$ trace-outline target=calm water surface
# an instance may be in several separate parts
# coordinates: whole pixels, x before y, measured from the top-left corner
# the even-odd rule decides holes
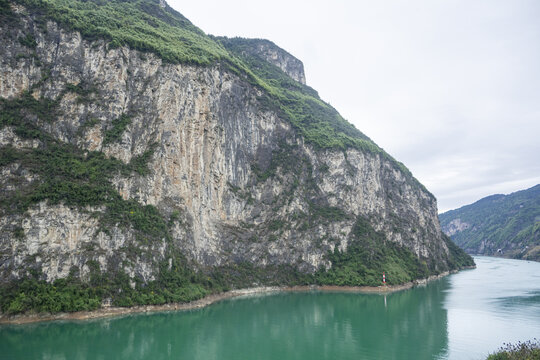
[[[464,271],[421,287],[388,295],[374,295],[343,293],[284,293],[227,300],[203,309],[181,312],[131,316],[85,322],[54,322],[16,326],[0,326],[0,359],[199,359],[204,360],[279,359],[483,359],[505,342],[540,338],[540,263],[521,261],[476,257],[477,269]]]

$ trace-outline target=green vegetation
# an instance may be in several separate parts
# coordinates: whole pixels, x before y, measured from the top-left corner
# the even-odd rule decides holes
[[[331,206],[322,206],[318,204],[311,202],[309,207],[311,216],[310,221],[315,223],[328,222],[336,222],[345,220],[349,218],[345,211],[340,208]]]
[[[0,200],[0,205],[11,212],[24,212],[33,204],[47,199],[51,204],[63,203],[69,206],[76,206],[80,207],[105,205],[106,209],[100,220],[103,227],[119,225],[124,226],[131,226],[144,237],[155,238],[168,238],[168,226],[155,207],[148,205],[144,206],[133,200],[125,200],[119,195],[110,182],[111,177],[116,173],[130,170],[129,165],[125,165],[118,160],[106,158],[102,152],[90,152],[85,155],[75,147],[66,144],[50,143],[46,148],[20,151],[9,148],[2,148],[0,152],[0,162],[4,164],[17,161],[25,167],[40,176],[40,182],[23,189],[13,196]],[[143,164],[138,165],[142,170]]]
[[[97,90],[90,86],[82,84],[74,85],[68,83],[66,87],[57,98],[53,100],[43,97],[37,99],[33,97],[31,91],[24,91],[20,97],[9,100],[0,98],[0,128],[11,125],[16,127],[15,132],[20,136],[24,138],[39,138],[41,133],[36,126],[34,121],[24,120],[34,117],[41,121],[52,123],[60,114],[58,109],[58,105],[63,96],[68,92],[73,92],[79,95],[79,101],[87,101],[90,94]],[[32,88],[32,90],[48,79],[49,75],[48,71],[44,71],[41,81]]]
[[[8,17],[12,15],[13,13],[10,6],[10,2],[7,0],[0,0],[0,17]]]
[[[26,188],[22,188],[13,196],[9,196],[0,200],[0,205],[3,209],[21,213],[25,211],[33,204],[46,200],[53,204],[63,203],[69,206],[76,206],[80,207],[105,205],[106,209],[100,218],[101,225],[105,229],[111,226],[119,225],[132,228],[139,233],[141,238],[163,239],[169,237],[167,224],[155,207],[148,205],[144,206],[134,200],[124,200],[113,187],[110,180],[115,173],[131,171],[130,166],[111,158],[106,158],[104,154],[99,152],[89,152],[85,155],[81,150],[70,145],[57,143],[51,141],[46,143],[46,147],[29,150],[15,150],[11,148],[0,148],[0,163],[5,164],[17,161],[40,177],[39,183],[33,184]],[[141,161],[133,170],[142,172],[143,165]]]
[[[89,283],[81,282],[75,270],[66,278],[47,283],[34,274],[18,282],[0,288],[0,311],[9,314],[25,312],[68,312],[98,309],[104,299],[111,299],[113,305],[124,307],[151,304],[156,305],[168,303],[187,302],[199,299],[209,294],[225,291],[231,288],[244,288],[263,284],[275,286],[284,285],[299,285],[313,283],[313,276],[301,272],[295,267],[286,265],[258,267],[246,262],[218,267],[208,274],[197,272],[177,251],[170,266],[166,261],[160,264],[157,279],[146,283],[135,278],[135,285],[130,284],[131,279],[123,270],[113,269],[102,270],[96,261],[88,261],[87,264],[91,270]]]
[[[443,240],[446,244],[449,250],[450,254],[448,258],[448,262],[450,269],[457,269],[476,266],[472,257],[468,255],[447,236],[443,233]]]
[[[91,260],[86,264],[91,268],[90,281],[86,283],[81,281],[74,271],[67,278],[58,279],[51,283],[39,280],[35,274],[20,281],[0,288],[0,311],[5,313],[12,314],[24,312],[47,312],[51,313],[80,311],[98,309],[104,299],[111,299],[113,305],[126,307],[136,305],[154,304],[155,305],[176,302],[187,302],[202,298],[210,292],[220,291],[213,280],[193,271],[182,258],[176,256],[169,269],[168,264],[161,264],[158,279],[144,284],[138,279],[135,283],[135,287],[130,286],[130,277],[121,270],[110,270],[102,273],[97,262]]]
[[[0,128],[11,125],[18,136],[24,139],[39,139],[40,147],[30,149],[16,149],[9,146],[0,148],[0,167],[17,162],[23,168],[37,175],[39,180],[20,187],[0,200],[0,213],[23,213],[32,205],[45,200],[52,204],[60,203],[85,210],[88,206],[102,206],[104,210],[92,214],[99,218],[100,230],[106,232],[116,226],[128,228],[134,232],[135,238],[141,245],[149,245],[154,241],[170,239],[169,227],[179,216],[178,212],[172,214],[168,222],[154,206],[141,204],[134,200],[123,200],[110,181],[116,175],[131,176],[134,172],[144,176],[149,173],[148,164],[157,145],[152,143],[147,150],[127,164],[113,158],[109,158],[100,152],[82,150],[73,145],[60,142],[36,125],[40,121],[53,122],[59,113],[57,108],[60,98],[67,92],[73,92],[84,98],[93,92],[92,87],[84,85],[68,85],[57,100],[42,99],[37,100],[26,91],[20,98],[8,100],[0,98]],[[102,300],[111,298],[114,305],[123,306],[191,301],[220,289],[211,278],[203,276],[189,266],[179,251],[170,251],[169,257],[173,260],[171,264],[160,264],[158,279],[145,283],[136,279],[133,288],[128,276],[119,268],[102,270],[95,261],[88,261],[87,265],[91,268],[90,281],[85,284],[75,272],[65,279],[59,279],[51,283],[44,282],[42,275],[30,272],[30,276],[4,286],[0,290],[0,311],[9,313],[32,312],[65,312],[96,309],[101,306]],[[121,117],[114,125],[113,139],[121,135],[127,117]],[[146,256],[144,248],[125,249],[129,259],[139,256]],[[24,232],[20,226],[13,230],[15,238],[24,238]],[[91,119],[89,123],[98,123]],[[33,268],[30,259],[29,268]],[[169,242],[170,249],[174,245]]]
[[[11,100],[0,99],[0,127],[13,126],[16,134],[24,139],[39,139],[43,145],[35,149],[17,150],[11,147],[0,148],[0,164],[4,166],[17,161],[24,167],[39,176],[40,181],[21,188],[14,194],[0,199],[0,208],[10,213],[23,213],[33,204],[46,200],[53,204],[63,203],[67,205],[81,207],[104,205],[106,209],[99,219],[103,230],[116,225],[131,227],[137,232],[137,237],[144,240],[169,238],[167,222],[161,216],[155,207],[148,205],[144,206],[133,200],[124,200],[112,185],[111,180],[115,174],[123,174],[129,176],[133,171],[142,175],[149,173],[147,164],[153,153],[155,145],[151,145],[147,151],[126,165],[114,158],[108,158],[101,152],[86,152],[72,145],[59,142],[37,127],[32,120],[34,116],[51,123],[58,115],[57,106],[59,99],[54,100],[44,99],[36,100],[26,91],[21,97]],[[82,92],[74,88],[69,88],[65,91]]]
[[[340,252],[337,248],[327,256],[333,264],[332,268],[328,270],[319,270],[315,275],[316,281],[321,284],[355,286],[377,286],[382,284],[382,273],[386,272],[387,284],[400,284],[429,276],[430,272],[426,263],[420,260],[409,250],[392,242],[386,241],[384,234],[375,231],[366,219],[359,216],[352,231],[352,238],[346,252]]]
[[[50,284],[43,281],[39,281],[34,278],[27,278],[15,284],[13,283],[1,289],[0,296],[0,310],[4,313],[12,314],[26,312],[30,311],[55,313],[58,312],[69,312],[87,310],[95,310],[101,306],[101,299],[96,289],[72,277],[63,279],[59,279]]]
[[[536,338],[532,341],[528,341],[523,343],[519,342],[516,344],[506,344],[496,353],[488,356],[487,360],[540,360],[540,343]]]
[[[172,257],[171,267],[165,262],[160,264],[157,279],[144,284],[140,279],[136,279],[135,287],[130,286],[130,277],[121,270],[118,270],[112,278],[110,275],[110,270],[104,272],[100,271],[98,263],[94,264],[91,275],[90,284],[100,290],[100,295],[103,299],[107,298],[111,298],[114,305],[121,306],[128,306],[150,304],[156,305],[160,304],[176,302],[189,302],[203,297],[211,291],[217,291],[211,279],[205,277],[201,274],[194,271],[188,264],[182,256],[177,254]]]
[[[284,220],[277,219],[270,221],[268,228],[271,231],[276,231],[282,229],[285,225],[286,224],[282,221]]]
[[[76,85],[74,84],[67,84],[64,93],[67,92],[72,92],[78,95],[77,102],[80,103],[86,103],[90,102],[90,95],[94,93],[97,93],[97,88],[88,84],[82,82]]]
[[[215,287],[225,290],[232,288],[244,288],[263,285],[270,286],[299,285],[314,284],[314,279],[313,275],[307,274],[299,271],[297,267],[289,265],[277,265],[257,266],[248,262],[239,262],[239,263],[216,267],[210,275]]]
[[[119,118],[112,120],[112,128],[108,129],[104,134],[104,138],[103,143],[104,145],[119,141],[123,133],[127,127],[131,124],[132,120],[130,116],[123,114]]]
[[[452,221],[459,219],[461,223],[467,224],[467,228],[462,229],[451,236],[452,240],[467,251],[474,253],[480,251],[481,245],[484,241],[483,255],[496,255],[498,248],[502,250],[503,256],[540,261],[540,184],[531,188],[508,195],[495,195],[484,198],[470,205],[444,213],[439,216],[443,230],[448,232]]]
[[[17,131],[20,131],[22,137],[29,137],[25,134],[24,125],[21,121],[21,117],[26,117],[30,115],[34,115],[40,120],[51,123],[58,114],[57,108],[58,100],[52,100],[45,98],[41,98],[37,100],[33,97],[29,91],[25,91],[22,96],[13,100],[7,100],[0,97],[0,107],[2,111],[0,113],[0,128],[9,125],[17,126]]]
[[[26,46],[32,49],[35,49],[37,45],[37,43],[33,35],[29,34],[25,35],[27,36],[21,37],[19,38],[19,42],[24,46]]]
[[[152,157],[157,146],[157,143],[152,143],[147,150],[140,155],[133,157],[128,166],[130,170],[137,173],[142,176],[148,175],[150,173],[150,169],[148,168],[148,164]]]
[[[79,31],[86,39],[93,39],[104,38],[110,42],[110,47],[116,47],[125,45],[144,52],[153,52],[167,62],[176,63],[186,63],[202,65],[212,64],[217,60],[228,57],[227,52],[181,15],[170,8],[162,9],[159,5],[159,1],[145,0],[132,1],[112,0],[77,1],[67,0],[17,0],[22,4],[45,17],[57,22],[66,29]]]
[[[96,118],[90,118],[80,125],[77,131],[77,135],[80,136],[82,136],[85,132],[87,130],[91,128],[100,123],[100,120]]]

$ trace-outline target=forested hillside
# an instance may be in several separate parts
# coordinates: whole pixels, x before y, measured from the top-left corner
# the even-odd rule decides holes
[[[489,196],[469,205],[439,215],[443,231],[455,242],[466,251],[473,254],[496,255],[540,261],[540,184],[532,188],[507,195],[495,195]]]

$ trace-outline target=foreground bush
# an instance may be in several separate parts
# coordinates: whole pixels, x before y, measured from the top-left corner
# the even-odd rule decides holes
[[[498,352],[487,357],[488,360],[540,360],[540,341],[535,338],[531,341],[528,341],[523,343],[519,342],[516,344],[504,344],[504,346],[500,348]]]

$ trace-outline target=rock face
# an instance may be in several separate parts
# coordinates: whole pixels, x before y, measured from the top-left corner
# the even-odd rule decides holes
[[[351,240],[351,232],[358,217],[366,218],[374,229],[385,234],[387,241],[404,246],[436,272],[449,270],[450,254],[440,229],[435,198],[384,154],[354,149],[320,149],[307,142],[290,123],[277,112],[262,106],[259,101],[261,90],[219,64],[204,66],[166,63],[153,53],[143,53],[125,46],[111,47],[106,40],[86,40],[79,32],[66,30],[53,21],[40,21],[23,6],[12,6],[18,17],[16,24],[3,22],[0,31],[0,96],[5,104],[24,99],[30,103],[55,104],[55,118],[49,122],[37,113],[28,112],[27,119],[57,143],[71,146],[82,154],[101,153],[128,166],[145,157],[148,170],[128,173],[119,172],[112,175],[111,182],[125,203],[144,209],[154,208],[169,222],[168,238],[161,236],[150,242],[138,236],[136,226],[104,225],[105,205],[77,206],[46,198],[31,203],[26,210],[18,212],[3,208],[0,220],[0,279],[5,282],[22,278],[30,268],[41,272],[48,282],[74,271],[84,278],[88,276],[89,266],[97,263],[104,269],[121,266],[130,277],[149,281],[155,278],[157,263],[170,261],[170,249],[178,249],[197,266],[208,268],[242,262],[262,267],[270,265],[290,265],[307,274],[333,265],[325,255],[337,249],[345,253]],[[15,199],[17,193],[42,184],[41,174],[27,170],[20,154],[1,164],[0,186],[3,199]],[[299,82],[305,83],[302,63],[270,42],[256,40],[253,50]],[[4,154],[44,149],[44,139],[20,136],[20,129],[6,121],[0,129],[0,146]],[[19,40],[30,33],[36,46],[29,46]]]
[[[458,219],[454,219],[447,224],[443,229],[443,230],[448,236],[452,236],[469,228],[470,226],[471,225],[466,222],[462,222],[461,219],[457,218]]]
[[[272,41],[261,39],[235,39],[246,44],[246,49],[251,55],[255,55],[278,67],[293,79],[305,85],[306,81],[303,64],[301,61],[277,46]]]

